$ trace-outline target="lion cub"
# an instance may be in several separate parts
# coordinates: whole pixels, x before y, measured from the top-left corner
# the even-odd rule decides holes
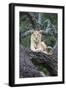
[[[45,42],[41,41],[41,36],[42,38],[41,32],[36,30],[36,31],[33,32],[31,36],[31,50],[35,51],[39,51],[43,52],[47,54],[47,44],[46,46]]]

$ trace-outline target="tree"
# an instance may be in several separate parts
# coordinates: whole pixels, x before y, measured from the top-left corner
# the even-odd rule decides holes
[[[57,72],[58,68],[57,61],[58,63],[57,58],[57,44],[53,51],[53,54],[51,56],[40,52],[34,52],[29,49],[25,48],[24,49],[21,45],[20,48],[20,69],[21,67],[20,72],[20,77],[43,77],[45,74],[44,75],[40,72],[42,71],[39,71],[37,67],[32,63],[35,62],[38,64],[43,64],[48,66],[48,68],[47,68],[51,76],[57,76],[58,72],[57,74],[58,70]]]
[[[25,47],[26,46],[26,42],[28,41],[29,42],[31,41],[28,39],[29,40],[25,41],[24,40],[26,38],[28,38],[30,37],[31,33],[35,30],[37,30],[43,33],[41,34],[44,35],[43,38],[44,41],[49,42],[46,44],[51,45],[52,45],[53,49],[53,53],[52,55],[48,55],[41,52],[34,52],[29,49],[30,48],[25,48],[20,46],[20,65],[21,69],[20,70],[21,74],[20,72],[21,77],[26,77],[29,76],[27,77],[38,76],[42,76],[42,75],[38,70],[34,64],[34,60],[37,64],[43,64],[49,66],[47,67],[46,67],[50,73],[50,75],[54,76],[57,75],[57,69],[58,71],[57,66],[58,68],[57,64],[57,45],[58,47],[57,43],[55,46],[56,46],[55,48],[54,46],[55,42],[56,43],[57,39],[57,30],[56,30],[57,28],[56,21],[54,18],[54,17],[50,19],[46,19],[45,21],[45,19],[47,16],[48,18],[47,13],[45,17],[45,14],[41,14],[24,12],[20,14],[20,42],[22,41],[22,46],[23,44],[23,40],[24,41],[24,43]],[[28,62],[28,66],[24,61],[22,58],[25,58],[26,62]],[[24,65],[22,64],[25,63],[24,67],[28,70],[27,71],[23,69],[25,68],[21,67]],[[43,24],[46,25],[45,29],[44,27],[43,29]],[[27,66],[32,68],[31,69],[30,71],[29,67],[28,69]],[[26,72],[28,72],[28,75],[26,76]],[[44,40],[44,39],[46,35],[47,38]],[[27,56],[23,57],[23,55],[24,54]],[[52,24],[53,18],[54,20],[54,23],[53,22]],[[31,76],[29,73],[31,72]],[[54,43],[53,45],[53,40],[54,42]],[[27,57],[27,58],[24,57],[28,56]],[[41,20],[43,20],[44,18],[44,21]],[[55,23],[55,25],[53,24]],[[22,24],[23,24],[24,24],[23,26]],[[21,28],[21,24],[22,26]],[[56,27],[54,26],[56,25]],[[47,39],[48,37],[48,41]],[[50,37],[50,41],[49,39]],[[52,40],[52,44],[51,42]],[[33,69],[33,73],[32,71]],[[24,75],[22,74],[24,73]],[[46,24],[47,22],[47,25]],[[22,72],[23,70],[23,73]],[[55,39],[55,41],[54,40]]]
[[[56,22],[57,22],[56,18],[57,20],[57,15],[51,14],[38,13],[34,13],[30,12],[32,13],[26,12],[24,12],[20,14],[20,37],[21,35],[20,40],[22,44],[26,42],[27,41],[22,40],[25,38],[27,37],[25,36],[30,37],[31,34],[33,30],[42,30],[42,40],[46,42],[45,43],[48,45],[51,45],[53,47],[56,42],[57,38],[57,28],[56,30],[57,27]],[[55,16],[53,18],[49,18],[52,16]],[[55,23],[52,23],[53,19]]]

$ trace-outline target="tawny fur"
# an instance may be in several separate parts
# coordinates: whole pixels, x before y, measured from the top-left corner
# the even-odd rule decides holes
[[[31,50],[36,51],[41,51],[47,53],[47,44],[46,46],[45,42],[41,41],[41,36],[42,36],[40,32],[41,31],[34,31],[31,36]]]

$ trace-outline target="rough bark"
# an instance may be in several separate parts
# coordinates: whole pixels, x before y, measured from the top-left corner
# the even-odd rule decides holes
[[[32,59],[33,60],[37,61],[35,62],[41,64],[46,64],[48,67],[48,71],[50,72],[51,76],[57,76],[57,69],[58,71],[57,64],[57,47],[54,49],[56,50],[54,50],[52,55],[48,55],[44,53],[40,52],[34,52],[29,49],[25,48],[24,48],[20,46],[20,77],[42,77],[43,76],[39,70],[38,72],[38,68],[32,63]]]
[[[42,75],[40,71],[39,72],[36,66],[35,68],[35,66],[32,62],[29,56],[27,51],[29,50],[27,49],[26,49],[20,46],[20,55],[19,59],[20,57],[19,61],[20,59],[19,64],[19,69],[20,67],[19,72],[20,70],[19,74],[20,78],[33,77],[42,77]]]
[[[57,65],[58,61],[57,63],[57,50],[55,48],[55,53],[54,51],[52,55],[48,55],[44,53],[40,52],[34,52],[30,50],[31,51],[28,50],[25,52],[29,53],[30,58],[31,60],[35,60],[36,62],[37,63],[44,64],[48,66],[48,71],[49,71],[51,75],[57,75],[57,69],[58,71]]]

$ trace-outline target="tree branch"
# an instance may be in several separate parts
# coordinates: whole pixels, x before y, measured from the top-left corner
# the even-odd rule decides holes
[[[57,76],[58,72],[57,74],[58,69],[58,65],[56,64],[58,64],[57,53],[57,46],[54,50],[52,55],[48,55],[44,53],[40,52],[34,52],[29,49],[25,48],[24,49],[25,53],[26,52],[25,56],[27,54],[29,58],[29,61],[33,61],[37,63],[47,65],[48,66],[48,70],[52,76]],[[55,50],[55,54],[54,52]],[[25,59],[27,59],[26,57]],[[22,51],[23,53],[23,50]]]

